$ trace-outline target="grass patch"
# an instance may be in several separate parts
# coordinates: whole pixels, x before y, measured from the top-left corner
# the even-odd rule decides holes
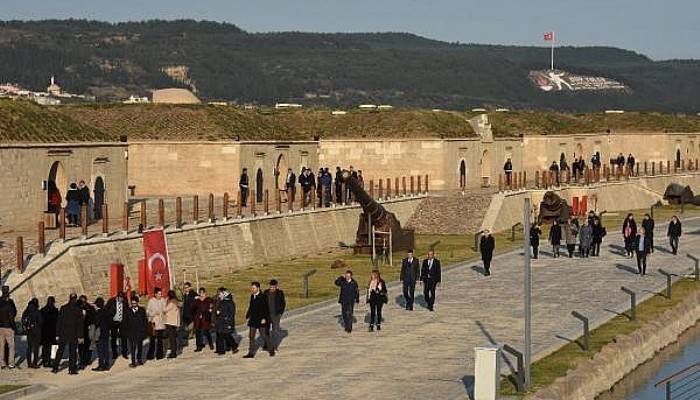
[[[369,274],[373,267],[368,256],[354,256],[351,249],[337,249],[324,254],[318,254],[250,267],[244,270],[207,280],[201,283],[212,296],[217,288],[223,286],[232,291],[238,307],[236,318],[237,323],[243,323],[251,281],[260,281],[264,289],[270,278],[277,279],[287,298],[288,309],[293,309],[337,297],[337,289],[334,284],[334,279],[344,273],[344,269],[331,269],[330,265],[335,260],[342,260],[352,271],[361,288],[366,284]],[[445,266],[477,257],[479,253],[473,250],[473,235],[416,235],[415,255],[422,259],[427,253],[429,246],[439,241],[435,249],[437,256]],[[522,230],[517,233],[514,242],[510,240],[510,234],[495,234],[497,253],[507,252],[522,245]],[[399,280],[400,263],[405,253],[394,252],[394,266],[379,265],[383,278],[388,282]],[[308,298],[303,297],[302,275],[312,269],[317,269],[316,273],[309,278],[310,293]],[[390,293],[391,298],[398,296],[399,292]]]
[[[0,385],[0,394],[8,393],[9,392],[20,389],[27,386],[28,385]]]

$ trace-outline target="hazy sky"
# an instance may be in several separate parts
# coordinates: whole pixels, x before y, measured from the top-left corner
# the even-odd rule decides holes
[[[250,32],[291,30],[321,32],[404,31],[442,40],[479,43],[543,45],[542,32],[554,30],[558,44],[573,45],[606,45],[627,48],[646,54],[655,59],[678,58],[700,58],[700,0],[454,0],[247,0],[0,0],[0,19],[85,18],[112,21],[185,18],[202,19],[231,22]]]

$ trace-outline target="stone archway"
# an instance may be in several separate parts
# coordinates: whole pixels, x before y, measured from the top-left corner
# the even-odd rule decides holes
[[[679,147],[676,151],[676,153],[675,166],[679,168],[681,165],[681,152]]]
[[[105,192],[106,194],[105,184],[104,180],[102,176],[98,176],[95,180],[93,191],[94,210],[93,211],[94,219],[98,220],[102,219],[102,206],[105,202]]]
[[[65,198],[68,187],[68,180],[63,166],[60,161],[56,161],[51,165],[47,181],[47,210],[49,209],[48,205],[49,199],[54,191],[57,190],[61,203],[61,207],[65,207]]]
[[[466,162],[463,158],[460,162],[459,169],[459,187],[463,189],[467,186],[467,169]]]
[[[282,191],[286,190],[285,183],[285,179],[289,166],[284,154],[280,154],[278,157],[275,168],[275,176],[276,188]]]
[[[256,202],[260,203],[264,201],[264,179],[263,172],[261,168],[258,168],[256,175]]]
[[[490,156],[488,150],[484,150],[480,161],[481,169],[482,186],[489,186],[491,183],[491,176],[492,170]]]

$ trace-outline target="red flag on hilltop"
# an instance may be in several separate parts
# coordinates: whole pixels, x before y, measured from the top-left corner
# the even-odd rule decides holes
[[[149,295],[152,295],[153,289],[158,286],[166,294],[171,288],[171,275],[166,239],[163,229],[157,229],[143,233],[143,241],[146,269],[146,275],[148,283],[147,291]]]
[[[551,32],[545,32],[544,35],[544,40],[547,41],[553,41],[554,36],[553,32],[549,31]]]

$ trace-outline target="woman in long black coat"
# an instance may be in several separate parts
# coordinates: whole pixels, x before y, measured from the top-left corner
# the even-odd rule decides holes
[[[55,305],[55,298],[51,296],[47,298],[47,303],[41,310],[43,322],[42,327],[42,337],[41,341],[42,347],[42,365],[46,368],[51,367],[51,347],[56,344],[56,329],[59,310]]]
[[[235,320],[236,308],[232,294],[224,287],[218,289],[218,298],[214,312],[214,326],[216,334],[216,353],[223,356],[229,348],[234,353],[238,353],[238,344],[233,336],[235,332]]]
[[[27,338],[26,359],[29,368],[39,368],[39,350],[42,338],[42,329],[43,319],[41,311],[39,309],[39,303],[36,298],[32,298],[29,302],[22,316],[21,322]]]

